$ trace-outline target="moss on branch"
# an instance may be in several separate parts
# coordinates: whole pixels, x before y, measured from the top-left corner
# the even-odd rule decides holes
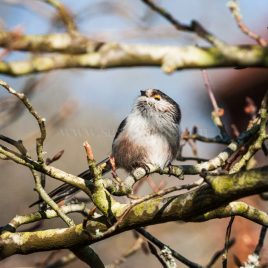
[[[143,226],[176,220],[189,221],[195,221],[199,217],[215,218],[219,213],[214,213],[214,217],[206,213],[221,207],[241,197],[268,191],[268,166],[258,169],[236,173],[237,174],[215,176],[209,178],[213,186],[213,190],[209,185],[202,186],[195,190],[180,195],[167,197],[157,197],[134,206],[120,223],[113,233],[109,233],[108,236],[96,236],[96,233],[104,233],[110,227],[105,224],[102,217],[89,221],[87,225],[87,232],[84,233],[82,223],[73,227],[62,229],[56,229],[32,232],[11,233],[6,232],[1,235],[0,244],[0,256],[2,259],[14,254],[27,254],[38,251],[42,251],[63,248],[69,248],[75,246],[80,246],[93,243],[124,231]],[[266,225],[268,221],[268,216],[265,212],[256,213],[257,209],[253,214],[252,210],[244,209],[244,206],[236,206],[236,211],[231,203],[232,210],[225,209],[225,213],[220,214],[223,218],[233,215],[239,215],[250,219],[261,224]],[[123,212],[122,208],[118,208],[118,213]]]
[[[222,218],[234,216],[241,216],[246,218],[250,220],[265,226],[268,226],[268,217],[266,213],[262,211],[243,202],[231,202],[226,206],[221,207],[217,209],[207,212],[200,216],[196,218],[196,221],[200,222],[202,221],[206,221],[212,219],[218,218]]]

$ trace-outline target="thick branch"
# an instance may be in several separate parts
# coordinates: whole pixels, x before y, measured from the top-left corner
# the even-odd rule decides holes
[[[22,254],[27,254],[33,252],[63,248],[94,243],[100,240],[124,231],[143,226],[176,220],[189,221],[196,221],[197,217],[202,215],[207,212],[213,210],[239,198],[250,195],[268,191],[268,166],[254,170],[228,175],[217,176],[210,178],[215,192],[208,184],[190,192],[176,196],[171,196],[166,198],[158,197],[144,202],[136,206],[128,213],[115,231],[106,237],[98,234],[104,233],[109,227],[103,221],[102,217],[88,222],[87,229],[84,233],[82,224],[70,228],[49,230],[33,232],[15,233],[3,233],[0,240],[1,254],[1,259],[17,253]],[[251,218],[250,214],[243,214],[238,210],[236,215],[241,215],[266,226],[268,225],[268,214],[262,213],[261,217],[257,217],[255,212]],[[226,216],[231,216],[227,213]],[[245,213],[244,207],[242,207]]]
[[[44,72],[56,69],[75,68],[91,68],[96,69],[126,67],[145,67],[150,66],[161,67],[165,73],[170,73],[182,69],[205,68],[230,67],[268,67],[268,49],[257,46],[225,46],[224,50],[213,47],[211,48],[205,48],[194,46],[183,47],[169,46],[139,45],[133,45],[110,43],[106,43],[97,52],[75,55],[63,54],[65,55],[55,55],[37,56],[30,60],[11,62],[0,62],[0,73],[15,76],[20,76],[40,72]]]
[[[12,32],[6,32],[0,31],[0,46],[4,48],[8,48],[11,50],[46,53],[55,53],[78,54],[94,52],[95,49],[103,43],[93,41],[86,37],[81,35],[74,37],[66,33],[61,33],[42,35],[20,35],[19,37]]]

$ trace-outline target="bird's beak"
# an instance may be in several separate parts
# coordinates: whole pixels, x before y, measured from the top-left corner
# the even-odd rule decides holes
[[[142,96],[146,96],[146,91],[142,90],[140,91],[141,95]]]

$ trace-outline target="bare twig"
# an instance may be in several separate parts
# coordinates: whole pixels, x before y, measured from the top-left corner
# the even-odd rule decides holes
[[[0,103],[0,119],[1,123],[0,125],[0,129],[3,129],[10,124],[15,122],[23,113],[24,108],[23,105],[20,105],[21,100],[19,99],[14,99],[12,95],[11,97],[10,95],[5,98],[1,98]],[[28,98],[31,97],[37,88],[37,87],[47,76],[48,75],[44,75],[41,79],[28,79],[22,90],[22,94],[23,92]]]
[[[253,39],[260,45],[264,47],[267,46],[267,41],[263,38],[250,30],[242,20],[242,16],[240,12],[239,3],[238,5],[238,0],[231,0],[228,2],[228,6],[231,12],[234,17],[237,24],[241,31],[248,36]]]
[[[207,143],[213,143],[226,144],[230,143],[230,139],[227,140],[222,138],[221,136],[212,137],[207,137],[203,136],[198,133],[192,134],[186,129],[182,134],[182,139],[188,141],[190,139]]]
[[[36,190],[39,194],[42,199],[54,210],[57,214],[69,227],[71,226],[75,226],[75,224],[73,220],[66,215],[62,209],[58,207],[58,206],[50,197],[43,188],[41,184],[41,180],[36,171],[35,171],[31,169],[35,182],[35,188]]]
[[[64,152],[64,150],[62,150],[57,153],[51,158],[47,158],[45,162],[46,162],[46,165],[49,165],[56,161],[60,159]],[[43,173],[42,172],[40,176],[41,178],[41,184],[44,189],[46,185],[46,175]],[[43,203],[40,203],[39,206],[40,209],[43,209],[44,205]],[[40,196],[39,199],[40,200],[41,200]]]
[[[268,139],[268,136],[266,132],[266,128],[268,111],[268,91],[267,91],[262,101],[261,106],[259,113],[259,123],[260,127],[259,134],[254,142],[252,142],[245,153],[244,153],[239,161],[235,163],[233,167],[231,168],[230,173],[234,173],[239,171],[242,168],[246,166],[249,161],[255,154],[258,150],[262,149],[262,147],[264,143],[264,141]]]
[[[233,222],[235,218],[233,215],[230,220],[226,231],[225,242],[224,250],[222,258],[222,264],[223,268],[227,268],[227,257],[229,246],[228,246],[229,244],[231,232]]]
[[[23,144],[21,140],[17,141],[14,140],[1,134],[0,135],[0,140],[2,140],[12,145],[17,148],[20,153],[24,156],[26,156],[27,152],[27,151]]]
[[[165,261],[163,260],[157,251],[156,247],[152,244],[154,243],[150,243],[148,240],[148,246],[152,254],[156,257],[163,267],[164,268],[169,268]]]
[[[221,135],[224,140],[230,140],[229,136],[226,131],[226,129],[222,121],[221,117],[223,116],[224,112],[224,110],[218,106],[216,99],[214,95],[212,85],[209,79],[209,78],[208,74],[206,70],[202,70],[202,74],[204,81],[205,86],[208,92],[209,97],[211,101],[213,107],[212,118],[215,125],[219,128]]]
[[[152,243],[157,246],[161,250],[166,247],[171,251],[173,257],[175,258],[186,265],[187,266],[193,268],[201,268],[202,266],[187,259],[183,256],[163,243],[155,237],[148,232],[143,228],[137,228],[136,230],[147,239]]]
[[[244,264],[244,265],[239,267],[244,268],[252,267],[254,268],[263,267],[261,266],[260,265],[260,253],[263,247],[265,236],[266,236],[267,228],[266,226],[263,226],[261,230],[258,243],[253,253],[249,255],[248,256],[247,260]],[[265,264],[264,267],[266,267]]]
[[[210,33],[198,22],[194,20],[192,21],[190,25],[184,24],[180,22],[175,18],[166,10],[162,7],[158,6],[156,3],[151,0],[142,0],[145,4],[149,6],[151,9],[155,11],[167,20],[178,30],[183,31],[196,33],[198,36],[204,39],[210,43],[216,46],[222,46],[224,43],[218,39]]]
[[[230,126],[232,131],[232,135],[236,138],[239,136],[240,132],[236,125],[235,124],[231,124]]]
[[[259,255],[260,255],[260,253],[263,247],[265,238],[267,231],[267,227],[265,226],[264,225],[261,229],[260,235],[259,236],[259,240],[257,245],[254,251],[254,254]]]
[[[76,24],[70,11],[61,3],[57,0],[43,0],[57,9],[59,15],[66,27],[68,31],[71,35],[78,33]]]
[[[226,245],[225,244],[224,248],[216,252],[215,253],[212,257],[208,264],[207,263],[206,268],[211,268],[220,257],[221,256],[225,253],[226,249]],[[227,241],[227,245],[228,249],[232,247],[235,243],[235,239],[234,238]]]
[[[41,135],[40,137],[36,139],[36,148],[38,160],[42,165],[44,163],[43,154],[43,144],[46,137],[45,118],[40,117],[40,116],[33,107],[32,105],[24,93],[19,93],[8,85],[7,83],[2,80],[0,80],[0,85],[6,89],[9,93],[15,96],[20,100],[22,101],[22,102],[28,110],[34,117],[38,123]]]
[[[181,156],[180,156],[176,159],[179,161],[183,161],[181,162],[188,161],[196,161],[198,163],[207,162],[208,160],[208,159],[197,157]]]

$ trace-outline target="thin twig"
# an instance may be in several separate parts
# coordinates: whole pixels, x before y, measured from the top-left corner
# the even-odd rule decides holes
[[[225,238],[225,243],[224,250],[222,258],[222,264],[223,268],[227,268],[227,257],[229,246],[228,247],[230,238],[232,227],[232,225],[235,218],[236,217],[232,216],[227,227]]]
[[[207,263],[206,268],[211,268],[219,258],[221,255],[222,257],[222,253],[223,255],[226,249],[225,248],[224,246],[224,248],[216,252],[215,253],[212,257],[208,264]],[[227,246],[229,250],[235,243],[235,239],[234,238],[227,241]]]
[[[176,159],[179,161],[183,161],[181,162],[186,161],[195,161],[199,163],[208,161],[208,159],[197,157],[192,157],[180,156]]]
[[[46,160],[46,165],[49,165],[56,161],[60,159],[64,152],[64,150],[62,150],[57,153],[51,158],[48,157]],[[46,185],[46,175],[43,173],[42,172],[40,176],[41,178],[41,184],[44,189]],[[44,204],[42,203],[41,204],[40,202],[39,207],[41,210],[44,208]],[[39,195],[39,200],[41,199]]]
[[[225,144],[229,144],[231,140],[229,139],[224,139],[220,136],[212,137],[206,137],[201,135],[197,133],[193,134],[192,132],[192,134],[186,129],[182,134],[182,139],[188,141],[190,139],[207,143],[212,143]]]
[[[25,95],[24,93],[19,93],[8,85],[7,83],[2,80],[0,80],[0,85],[6,89],[9,93],[15,96],[19,99],[21,100],[21,101],[25,106],[28,110],[34,117],[38,123],[41,136],[40,137],[36,139],[36,148],[38,160],[42,165],[44,163],[43,154],[43,144],[46,137],[45,118],[40,117],[40,116],[33,107],[29,100]]]
[[[71,35],[77,34],[77,27],[72,15],[70,11],[61,3],[57,0],[43,0],[57,9],[59,15],[66,27],[68,31]]]
[[[66,224],[70,227],[75,225],[74,221],[66,215],[50,197],[46,192],[44,189],[41,184],[41,180],[40,178],[35,170],[31,169],[31,171],[35,181],[35,187],[41,198],[51,207]]]
[[[3,129],[13,123],[23,114],[24,108],[21,104],[20,106],[21,99],[14,99],[13,96],[9,96],[5,98],[1,98],[0,105],[0,120],[1,124],[0,125],[0,129]],[[21,92],[25,94],[28,98],[31,97],[37,88],[37,86],[49,75],[42,75],[44,76],[40,79],[28,79]]]
[[[261,104],[261,107],[259,113],[259,118],[256,118],[259,123],[260,127],[259,134],[255,140],[249,145],[247,151],[243,153],[243,154],[239,161],[235,163],[231,169],[230,168],[230,173],[234,173],[239,171],[244,167],[246,166],[249,161],[257,152],[258,151],[263,148],[264,141],[268,139],[268,137],[266,131],[267,120],[268,110],[268,90],[267,90]]]
[[[258,243],[254,251],[254,252],[256,255],[260,255],[260,253],[263,247],[265,238],[267,232],[267,228],[266,226],[262,226],[260,234]]]
[[[209,97],[211,101],[213,107],[212,118],[215,125],[219,128],[221,135],[223,138],[224,139],[228,139],[229,137],[229,136],[223,123],[221,117],[223,116],[224,112],[224,110],[218,106],[216,99],[214,95],[212,85],[209,79],[208,73],[206,70],[202,70],[202,74],[204,81],[205,86],[208,92]]]
[[[242,16],[241,14],[239,5],[237,0],[231,0],[228,2],[228,6],[238,26],[242,32],[248,36],[253,39],[260,45],[264,47],[267,46],[267,41],[263,38],[257,34],[251,31],[242,20]]]
[[[152,244],[154,243],[150,243],[148,240],[148,246],[151,252],[157,259],[161,264],[163,267],[164,268],[169,268],[165,261],[162,259],[158,253],[156,247]]]
[[[187,266],[193,268],[201,268],[202,266],[189,260],[174,250],[163,243],[143,228],[137,228],[136,231],[143,235],[143,236],[155,245],[160,249],[162,249],[166,247],[171,251],[173,257],[175,258]]]
[[[154,2],[150,0],[140,0],[143,2],[147,5],[153,10],[163,17],[173,25],[177,30],[182,31],[191,32],[195,33],[200,37],[204,39],[210,43],[216,46],[222,46],[224,43],[218,39],[213,35],[206,30],[200,23],[194,20],[192,21],[190,25],[181,23],[175,18],[166,10],[162,7],[159,6]]]
[[[27,151],[23,144],[21,140],[17,141],[5,136],[1,134],[0,135],[0,140],[2,140],[12,145],[17,148],[20,153],[24,156],[26,156],[27,152]]]

